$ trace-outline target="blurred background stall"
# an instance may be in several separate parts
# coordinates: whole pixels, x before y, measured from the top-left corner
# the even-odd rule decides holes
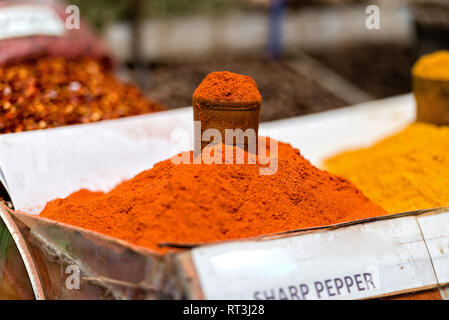
[[[332,109],[369,100],[410,92],[410,68],[421,54],[449,47],[449,2],[442,0],[383,0],[372,1],[350,0],[147,0],[120,1],[102,0],[97,1],[75,0],[83,16],[90,21],[104,37],[113,54],[131,70],[131,75],[146,93],[171,108],[183,107],[191,104],[191,93],[205,75],[213,70],[228,70],[253,76],[259,85],[263,96],[262,121],[278,119]],[[379,28],[369,25],[374,12],[369,5],[379,8]]]

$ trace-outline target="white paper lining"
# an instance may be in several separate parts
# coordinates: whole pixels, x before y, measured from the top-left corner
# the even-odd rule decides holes
[[[72,126],[45,130],[3,135],[0,136],[0,163],[2,182],[6,181],[7,188],[16,209],[31,213],[38,214],[49,200],[66,196],[82,188],[93,190],[108,191],[123,180],[128,179],[144,170],[151,168],[154,164],[186,149],[186,147],[175,143],[171,137],[175,128],[189,132],[193,131],[191,108],[172,111],[98,123]]]

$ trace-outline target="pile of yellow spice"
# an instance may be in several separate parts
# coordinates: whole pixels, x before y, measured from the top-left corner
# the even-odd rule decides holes
[[[395,213],[449,206],[449,127],[417,122],[394,135],[383,140],[368,148],[345,152],[329,159],[325,163],[326,169],[335,174],[340,175],[350,180],[360,188],[363,193],[390,213]],[[449,51],[438,51],[421,57],[415,64],[412,70],[414,92],[417,104],[417,120],[445,125],[449,124],[449,104],[447,98],[447,84],[449,80]],[[438,288],[426,291],[398,296],[394,299],[431,300],[442,300]]]
[[[326,169],[333,173],[347,178],[357,185],[363,193],[390,213],[395,213],[423,209],[449,206],[449,127],[439,127],[431,124],[419,123],[414,123],[402,131],[377,143],[372,147],[343,153],[327,160],[325,164]]]
[[[440,50],[432,53],[421,56],[419,60],[415,64],[412,69],[413,76],[420,78],[434,80],[440,80],[445,81],[449,80],[449,51],[444,50]]]

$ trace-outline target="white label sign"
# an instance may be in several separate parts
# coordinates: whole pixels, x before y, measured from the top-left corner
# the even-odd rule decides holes
[[[64,23],[51,7],[35,5],[22,5],[8,8],[2,8],[0,11],[0,40],[4,39],[37,35],[48,35],[59,36],[65,33]]]
[[[204,295],[208,299],[352,299],[367,298],[406,291],[410,289],[435,286],[437,282],[430,258],[415,216],[409,216],[389,220],[385,220],[322,231],[285,238],[263,241],[234,242],[225,244],[196,248],[191,252]]]
[[[431,258],[437,279],[440,284],[444,284],[449,283],[449,212],[442,211],[441,213],[436,214],[419,216],[417,219],[426,242],[427,247]]]

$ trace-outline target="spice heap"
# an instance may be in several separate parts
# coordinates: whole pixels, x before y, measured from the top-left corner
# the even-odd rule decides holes
[[[358,186],[368,197],[391,213],[395,213],[421,209],[449,206],[449,127],[439,127],[431,124],[415,123],[404,130],[376,144],[370,148],[347,152],[327,160],[325,164],[326,168],[333,173],[346,177]]]
[[[59,199],[49,202],[41,214],[44,217],[93,230],[161,252],[168,250],[157,246],[161,243],[201,243],[222,240],[243,238],[301,228],[321,226],[387,214],[384,210],[369,200],[353,185],[345,179],[332,175],[313,166],[301,156],[299,151],[284,143],[279,143],[277,173],[273,175],[259,175],[259,164],[173,164],[171,160],[160,162],[151,169],[143,172],[132,179],[124,182],[108,193],[95,192],[81,190],[64,199]],[[223,148],[234,148],[232,145]]]
[[[161,106],[146,99],[137,87],[121,83],[112,72],[102,66],[97,60],[90,58],[68,59],[51,57],[53,58],[43,58],[33,61],[0,67],[0,133],[8,133],[47,128],[73,124],[84,123],[141,114],[161,110]]]
[[[205,78],[194,92],[193,96],[193,100],[197,99],[202,101],[225,102],[231,102],[234,104],[257,103],[261,104],[261,96],[258,90],[256,82],[251,77],[226,71],[220,72],[213,72],[209,74]]]
[[[442,80],[446,81],[449,80],[449,51],[444,50],[440,50],[427,55],[423,55],[415,64],[412,69],[413,76],[426,79],[437,80]]]

